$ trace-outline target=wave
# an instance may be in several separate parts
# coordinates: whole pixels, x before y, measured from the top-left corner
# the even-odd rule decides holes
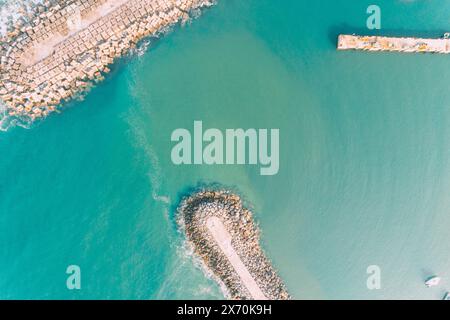
[[[5,36],[7,32],[9,27],[15,23],[20,19],[26,16],[32,9],[35,5],[43,2],[43,0],[29,0],[25,1],[21,0],[0,0],[0,37]],[[7,109],[4,103],[0,99],[0,131],[7,131],[10,127],[19,126],[25,128],[29,128],[31,123],[28,119],[25,119],[14,117],[9,116],[6,112]]]
[[[219,279],[215,278],[214,274],[210,271],[199,257],[195,255],[192,247],[188,244],[186,240],[181,237],[176,237],[173,242],[174,243],[175,255],[166,269],[163,280],[155,294],[154,299],[163,299],[174,298],[174,296],[168,296],[168,293],[173,294],[175,289],[175,299],[180,295],[188,295],[195,299],[201,299],[207,296],[211,298],[219,298],[216,289],[216,285],[218,282],[220,291],[225,298],[229,297],[226,287]],[[205,282],[198,282],[195,275],[191,278],[187,278],[186,272],[190,273],[192,267],[201,271],[204,277],[210,281]]]
[[[150,181],[150,185],[152,190],[152,199],[157,202],[160,202],[166,209],[170,206],[171,202],[170,196],[162,193],[163,185],[163,175],[158,156],[153,148],[150,140],[145,131],[146,126],[145,117],[144,115],[131,111],[127,118],[127,121],[133,134],[132,138],[136,147],[142,150],[150,164],[150,168],[147,174]],[[165,210],[165,217],[168,222],[169,220],[169,211],[170,210]],[[133,90],[131,86],[129,90]]]
[[[29,129],[32,123],[31,119],[27,118],[22,118],[10,116],[7,113],[7,108],[5,104],[0,100],[0,131],[4,131],[2,132],[8,131],[9,128],[17,126],[27,129]]]
[[[178,229],[177,231],[181,239],[181,244],[178,245],[177,255],[182,262],[186,263],[189,261],[198,269],[202,272],[205,277],[206,278],[213,281],[218,285],[220,290],[222,294],[226,299],[230,299],[231,295],[228,289],[223,281],[217,276],[213,272],[197,254],[196,256],[193,244],[186,238],[185,225],[184,219],[181,215],[178,219]],[[211,292],[211,286],[207,289]],[[179,214],[177,211],[177,215]]]

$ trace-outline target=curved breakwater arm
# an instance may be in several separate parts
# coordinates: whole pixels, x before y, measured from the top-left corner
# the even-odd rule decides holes
[[[265,299],[274,300],[291,299],[285,286],[262,249],[259,242],[259,230],[254,222],[252,213],[243,207],[240,197],[227,191],[202,191],[183,199],[178,209],[178,223],[186,235],[188,244],[200,259],[209,274],[213,274],[214,278],[225,290],[225,294],[228,298],[237,299]]]

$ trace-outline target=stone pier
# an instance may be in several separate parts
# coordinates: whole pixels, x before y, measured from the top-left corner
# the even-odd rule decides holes
[[[376,51],[389,51],[407,53],[433,53],[450,54],[450,40],[447,35],[443,38],[432,39],[418,38],[371,36],[339,35],[337,50],[353,50]]]

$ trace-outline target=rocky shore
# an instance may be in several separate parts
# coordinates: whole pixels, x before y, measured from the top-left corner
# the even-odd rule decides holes
[[[212,0],[45,0],[41,5],[37,5],[9,28],[8,34],[0,37],[0,99],[6,106],[6,116],[33,120],[44,117],[57,109],[60,104],[89,89],[94,83],[103,79],[104,75],[111,70],[107,67],[131,49],[144,37],[157,36],[169,27],[181,21],[186,21],[192,12],[197,12],[200,8],[213,5]]]
[[[290,299],[289,293],[264,253],[260,246],[259,230],[253,219],[252,212],[245,208],[240,197],[227,191],[201,191],[182,200],[178,210],[178,222],[186,235],[188,243],[200,258],[206,268],[213,274],[215,279],[226,289],[228,299],[252,299],[253,297],[248,288],[243,282],[237,271],[218,244],[207,226],[207,221],[213,219],[220,220],[225,228],[231,236],[231,246],[235,251],[257,285],[267,299],[275,300]]]

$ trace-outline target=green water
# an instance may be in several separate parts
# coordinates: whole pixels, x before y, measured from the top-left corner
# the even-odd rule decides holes
[[[84,101],[71,103],[63,113],[55,115],[29,129],[13,128],[0,134],[0,298],[130,299],[222,298],[220,288],[201,271],[185,251],[174,220],[174,210],[181,196],[195,186],[216,182],[239,191],[254,210],[262,230],[262,244],[293,296],[300,299],[347,299],[440,298],[450,286],[449,226],[450,190],[450,57],[435,55],[374,54],[335,51],[337,33],[370,33],[365,29],[367,1],[316,1],[224,0],[187,26],[178,29],[150,46],[146,54],[123,61]],[[194,120],[202,120],[205,128],[280,128],[280,172],[274,176],[260,176],[258,166],[174,166],[170,158],[170,135],[176,128],[192,128]],[[449,26],[450,7],[438,1],[385,1],[377,1],[382,10],[382,34],[439,37]],[[66,266],[73,264],[81,266],[82,290],[69,291],[66,287]],[[370,291],[366,286],[368,265],[380,266],[382,289]],[[434,272],[445,279],[439,289],[424,288],[423,278]]]

